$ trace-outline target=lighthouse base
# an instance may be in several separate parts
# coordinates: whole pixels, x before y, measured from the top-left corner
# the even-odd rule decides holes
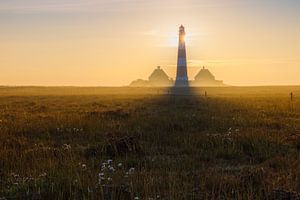
[[[176,80],[175,85],[175,87],[189,87],[189,83],[188,80]]]

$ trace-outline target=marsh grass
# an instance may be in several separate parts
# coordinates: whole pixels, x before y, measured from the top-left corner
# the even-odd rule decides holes
[[[0,196],[9,199],[179,199],[272,199],[274,191],[280,189],[290,192],[300,192],[300,100],[297,96],[300,92],[300,87],[225,88],[209,88],[196,90],[194,95],[186,96],[168,95],[165,89],[150,88],[146,89],[114,88],[110,90],[105,88],[9,88],[0,88]],[[122,168],[111,174],[112,181],[99,187],[99,175],[103,161],[113,159],[115,169],[117,163],[122,163]],[[293,110],[290,109],[289,94],[292,90],[295,95],[293,102]],[[135,173],[129,177],[125,177],[129,168],[135,168]],[[207,90],[208,97],[201,95]]]

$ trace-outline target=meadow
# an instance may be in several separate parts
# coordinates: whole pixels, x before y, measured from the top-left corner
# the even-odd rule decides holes
[[[300,86],[272,87],[235,87],[213,88],[193,88],[189,95],[173,95],[168,88],[109,88],[51,87],[0,87],[0,199],[99,199],[150,200],[163,199],[167,200],[214,199],[300,199]],[[290,97],[292,91],[294,95],[292,101]]]

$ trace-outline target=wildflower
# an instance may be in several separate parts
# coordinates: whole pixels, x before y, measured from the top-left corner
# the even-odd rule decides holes
[[[112,167],[109,167],[109,171],[112,172],[116,171],[115,170],[114,167],[110,166]]]
[[[140,198],[139,197],[135,197],[134,200],[140,200]]]
[[[124,176],[124,178],[128,178],[129,173],[127,171]]]
[[[81,166],[84,171],[86,168],[86,164],[82,164]]]
[[[108,161],[107,159],[107,164],[110,165],[112,164],[113,160],[109,159]]]
[[[136,168],[130,168],[128,172],[129,172],[130,175],[134,173],[135,169]]]
[[[101,171],[105,171],[107,168],[107,163],[105,162],[103,163],[102,163],[101,167]]]
[[[44,177],[48,174],[44,172],[45,173],[40,174],[39,177]]]
[[[17,174],[14,174],[13,172],[13,176],[14,178],[18,178],[21,177]]]
[[[66,150],[70,150],[71,149],[71,145],[67,144],[63,144],[63,149]]]
[[[104,177],[105,174],[103,173],[99,173],[98,176],[100,177]]]
[[[99,178],[99,184],[101,184],[103,180],[104,181],[105,180],[104,173],[100,173],[98,174]]]
[[[231,135],[232,131],[232,128],[229,128],[228,131],[228,135]]]
[[[120,169],[122,167],[122,163],[118,163],[117,167],[118,166]]]
[[[113,178],[109,177],[106,179],[110,182],[113,180],[111,179]]]

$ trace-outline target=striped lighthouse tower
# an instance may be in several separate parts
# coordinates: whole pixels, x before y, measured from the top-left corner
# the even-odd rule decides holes
[[[178,87],[188,87],[189,83],[188,85],[187,67],[186,51],[185,42],[185,29],[183,25],[181,25],[179,29],[179,42],[178,53],[177,68],[177,72],[175,86]]]

